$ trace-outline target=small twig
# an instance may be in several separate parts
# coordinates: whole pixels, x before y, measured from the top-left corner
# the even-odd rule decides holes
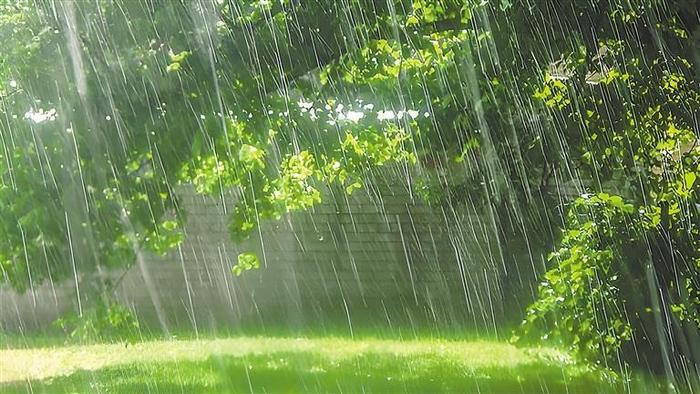
[[[126,275],[134,265],[135,264],[131,264],[124,270],[117,280],[113,283],[112,284],[108,292],[106,293],[113,293],[121,282],[125,277]]]
[[[0,99],[7,99],[16,94],[23,91],[23,89],[19,88],[15,90],[11,92],[10,91],[7,95],[1,96],[0,95]]]

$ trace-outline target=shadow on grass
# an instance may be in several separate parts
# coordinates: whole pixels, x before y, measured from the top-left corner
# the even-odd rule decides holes
[[[409,356],[368,353],[348,358],[334,359],[311,353],[278,352],[237,357],[232,356],[214,357],[199,361],[134,364],[107,368],[95,371],[79,371],[70,375],[41,381],[11,383],[0,387],[0,393],[28,392],[51,393],[82,392],[159,393],[288,392],[376,392],[380,393],[401,392],[429,393],[433,392],[488,393],[606,393],[623,391],[622,386],[604,382],[589,373],[577,372],[569,367],[556,366],[543,361],[506,367],[492,367],[472,369],[466,364],[439,354],[424,354]]]

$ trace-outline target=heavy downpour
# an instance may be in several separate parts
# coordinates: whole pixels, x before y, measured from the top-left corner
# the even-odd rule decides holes
[[[0,0],[0,393],[227,393],[231,392],[456,393],[700,393],[700,0]]]

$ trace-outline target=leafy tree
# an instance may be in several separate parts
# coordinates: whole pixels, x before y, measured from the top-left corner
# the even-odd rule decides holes
[[[526,333],[534,331],[562,340],[583,357],[610,366],[624,367],[624,359],[673,375],[675,371],[683,382],[691,385],[698,371],[698,356],[700,348],[700,253],[697,179],[700,167],[696,118],[700,109],[700,88],[697,81],[697,58],[687,58],[689,48],[697,47],[699,31],[696,2],[660,2],[600,3],[596,11],[587,13],[596,24],[579,32],[595,31],[595,37],[576,36],[570,49],[561,51],[560,59],[550,64],[541,82],[534,87],[533,97],[543,104],[550,122],[555,124],[569,148],[561,152],[568,156],[566,163],[589,182],[588,188],[593,192],[576,199],[571,205],[559,251],[549,256],[554,266],[546,275],[539,291],[539,299],[530,307],[524,324]]]
[[[88,274],[98,267],[112,267],[132,264],[136,252],[144,248],[163,253],[180,241],[183,214],[178,208],[173,186],[178,183],[193,183],[200,192],[215,193],[238,186],[243,196],[233,209],[232,234],[238,238],[247,236],[261,218],[278,217],[286,211],[307,208],[321,200],[313,183],[330,178],[357,188],[364,167],[413,159],[404,146],[409,137],[400,127],[368,122],[331,123],[338,112],[319,114],[323,109],[313,111],[321,118],[311,123],[296,101],[303,98],[288,86],[320,66],[314,58],[323,54],[320,40],[341,35],[348,23],[335,23],[343,16],[338,12],[331,21],[315,13],[331,2],[306,9],[288,2],[270,18],[273,6],[260,2],[193,5],[179,2],[163,2],[156,4],[99,2],[94,4],[28,2],[3,4],[7,17],[4,27],[19,37],[2,66],[6,84],[17,89],[2,97],[8,117],[3,128],[3,224],[2,265],[3,278],[21,289],[47,278],[56,280],[74,273]],[[303,122],[316,124],[313,134],[326,134],[323,152],[318,150],[319,141],[300,129]],[[288,33],[287,14],[293,12],[301,28]],[[344,48],[340,43],[322,56],[329,61]],[[273,44],[290,33],[297,39]],[[321,107],[331,105],[332,99],[321,101]]]

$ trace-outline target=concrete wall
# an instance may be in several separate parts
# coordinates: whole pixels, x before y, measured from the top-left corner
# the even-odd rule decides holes
[[[427,206],[412,196],[405,182],[379,181],[350,195],[327,189],[324,202],[311,211],[290,214],[279,221],[268,221],[247,241],[237,245],[230,241],[227,226],[227,214],[236,198],[232,193],[219,199],[197,195],[192,188],[184,187],[179,191],[182,204],[188,213],[185,243],[164,257],[144,255],[144,262],[129,269],[118,290],[118,297],[136,313],[143,325],[157,329],[164,326],[170,329],[233,329],[241,327],[322,326],[346,322],[348,330],[357,325],[387,326],[420,323],[491,330],[503,306],[499,281],[500,253],[491,223],[476,207],[462,207],[458,210]],[[21,295],[5,289],[1,293],[0,324],[4,330],[32,329],[45,326],[63,311],[77,308],[76,288],[69,282],[59,286],[46,285]],[[236,277],[230,272],[239,252],[254,250],[267,266]],[[398,172],[384,179],[401,179]]]

